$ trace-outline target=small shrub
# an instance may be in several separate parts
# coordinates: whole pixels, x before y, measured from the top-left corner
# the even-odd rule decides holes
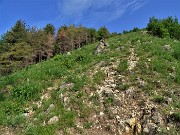
[[[120,73],[125,72],[128,68],[128,61],[126,60],[122,60],[119,65],[118,64],[117,71]]]
[[[164,97],[159,95],[158,95],[154,97],[154,102],[160,103],[164,103],[165,101]]]
[[[175,112],[177,113],[174,113],[170,115],[170,119],[175,122],[180,122],[180,112]]]
[[[105,103],[109,105],[113,104],[114,100],[114,98],[112,97],[108,97],[105,101]]]
[[[127,84],[123,84],[125,85],[119,85],[118,87],[119,89],[124,91],[128,89],[129,87],[129,85]]]
[[[12,116],[13,117],[8,117],[5,123],[8,125],[15,126],[23,126],[21,125],[25,124],[26,120],[25,115],[24,117],[21,113],[20,115]]]
[[[179,84],[180,84],[180,66],[177,66],[176,71],[175,78],[175,82]]]
[[[91,122],[88,122],[84,123],[83,127],[86,129],[88,129],[92,127],[93,123]]]
[[[72,127],[74,124],[74,120],[75,116],[74,112],[68,111],[69,112],[64,112],[64,113],[61,117],[61,125],[64,127],[69,126],[67,127]]]
[[[74,80],[74,84],[75,83],[72,89],[75,91],[80,91],[85,84],[86,78],[84,77],[80,78],[76,78],[76,80]]]
[[[174,58],[177,58],[175,59],[180,60],[180,44],[176,44],[173,48],[174,52],[173,50],[173,54]]]
[[[180,109],[180,101],[176,101],[174,104],[174,108],[175,107],[179,109]]]
[[[30,125],[25,129],[25,133],[23,134],[28,135],[51,135],[55,134],[55,128],[57,127],[53,126],[49,125],[51,126],[40,126]]]
[[[94,83],[99,84],[100,84],[101,81],[105,79],[106,75],[103,71],[98,71],[93,77],[93,79]]]
[[[157,59],[156,59],[152,61],[151,66],[152,70],[160,73],[166,74],[168,69],[167,65],[164,61]]]
[[[88,105],[83,104],[82,106],[81,104],[80,111],[80,117],[83,118],[88,118],[90,115],[92,110],[91,109]]]
[[[15,98],[19,101],[24,102],[30,100],[28,99],[32,99],[36,97],[37,97],[41,89],[40,88],[39,84],[37,83],[29,83],[27,84],[18,86],[13,89],[12,94],[13,98]]]
[[[92,96],[90,97],[92,98],[90,98],[96,106],[97,104],[98,106],[99,97],[98,93],[96,93]]]

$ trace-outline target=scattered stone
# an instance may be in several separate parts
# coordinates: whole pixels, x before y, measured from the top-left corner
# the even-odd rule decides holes
[[[67,55],[71,55],[71,53],[69,52],[67,52]]]
[[[175,79],[175,75],[176,77],[175,73],[169,73],[170,77],[173,79]]]
[[[135,93],[135,89],[132,85],[132,87],[129,87],[128,90],[125,91],[128,96],[128,97],[133,98],[133,97]]]
[[[146,59],[149,61],[147,62],[151,62],[151,59],[150,58]]]
[[[139,58],[137,58],[135,52],[134,48],[130,48],[130,51],[131,53],[128,60],[128,70],[131,71],[135,68],[138,62]]]
[[[62,85],[58,88],[63,89],[69,89],[73,87],[74,83],[65,83],[61,84]]]
[[[138,122],[137,118],[132,118],[125,121],[126,125],[127,123],[126,130],[126,134],[131,135],[135,135],[133,134],[137,135],[141,134],[141,129],[142,131],[141,126]]]
[[[34,121],[38,121],[38,118],[34,118]]]
[[[116,50],[118,50],[119,51],[124,49],[126,47],[123,46],[118,47]]]
[[[114,100],[113,104],[116,106],[121,106],[122,104],[122,102],[119,98],[115,97]]]
[[[50,93],[45,93],[45,94],[41,96],[41,102],[42,100],[46,100],[50,99],[51,96]]]
[[[158,128],[156,124],[152,123],[149,123],[145,125],[143,129],[143,133],[149,135],[155,135],[157,132],[157,128]]]
[[[170,45],[165,45],[164,44],[163,49],[167,51],[172,51],[172,49]]]
[[[164,122],[163,121],[162,115],[155,109],[153,107],[151,110],[151,115],[152,117],[151,118],[154,123],[159,125],[163,125]]]
[[[42,105],[42,101],[37,101],[39,102],[36,102],[37,107],[40,108]]]
[[[104,90],[104,95],[108,97],[113,97],[114,95],[112,90],[107,88]]]
[[[116,87],[116,84],[111,84],[111,87],[114,88]]]
[[[165,102],[167,104],[171,104],[173,101],[173,99],[171,98],[167,98]]]
[[[106,46],[107,48],[108,44],[103,37],[103,39],[102,39],[101,39],[97,47],[96,46],[95,54],[98,54],[104,50]]]
[[[55,108],[54,104],[51,104],[45,112],[48,113]]]
[[[146,86],[146,82],[143,80],[138,78],[139,87],[141,88]]]
[[[49,91],[56,90],[58,88],[56,87],[50,87],[46,89]]]
[[[100,112],[99,116],[104,116],[104,112]]]
[[[68,97],[64,97],[63,102],[65,106],[69,103],[69,98]]]
[[[49,126],[51,124],[53,124],[59,121],[59,117],[57,116],[55,116],[51,118],[48,122]]]

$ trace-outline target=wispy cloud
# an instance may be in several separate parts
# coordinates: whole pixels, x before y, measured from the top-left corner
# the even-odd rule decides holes
[[[106,23],[110,22],[119,18],[126,13],[130,13],[134,12],[143,6],[148,0],[59,0],[58,3],[58,10],[59,8],[61,18],[68,18],[68,20],[72,20],[73,22],[71,23],[76,23],[78,24],[84,22],[88,22],[95,23],[99,21],[104,21],[102,22]]]

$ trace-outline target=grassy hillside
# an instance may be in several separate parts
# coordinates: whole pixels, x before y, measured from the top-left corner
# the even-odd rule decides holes
[[[180,41],[169,39],[163,39],[150,36],[144,32],[136,32],[114,37],[107,40],[109,45],[103,52],[97,55],[93,53],[96,47],[97,43],[88,45],[80,49],[74,51],[66,55],[58,55],[49,61],[45,61],[16,72],[8,76],[1,77],[0,80],[0,133],[33,135],[72,134],[123,134],[133,132],[140,134],[139,130],[144,133],[149,133],[152,131],[156,134],[166,134],[164,133],[175,134],[180,133],[180,80]]]

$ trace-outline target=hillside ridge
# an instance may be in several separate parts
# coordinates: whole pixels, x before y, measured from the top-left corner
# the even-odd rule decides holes
[[[110,45],[96,56],[93,52],[98,43],[89,45],[71,52],[66,55],[56,55],[53,59],[34,65],[5,77],[0,78],[1,83],[0,86],[2,99],[0,105],[3,111],[0,114],[1,123],[0,132],[8,135],[12,134],[41,135],[45,134],[49,135],[54,134],[60,135],[67,134],[78,134],[96,135],[100,134],[109,135],[113,134],[122,135],[138,135],[145,134],[149,135],[172,134],[179,134],[180,107],[179,92],[180,84],[179,80],[180,66],[180,62],[174,57],[175,49],[180,42],[176,40],[168,39],[162,39],[150,36],[144,32],[134,32],[110,38],[106,41]]]

